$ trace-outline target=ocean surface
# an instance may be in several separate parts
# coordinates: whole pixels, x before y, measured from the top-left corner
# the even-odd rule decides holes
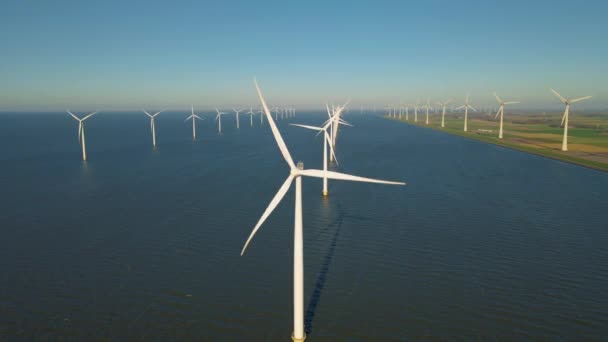
[[[292,325],[293,188],[263,226],[242,258],[239,253],[248,235],[289,172],[268,127],[256,117],[251,128],[248,116],[241,116],[241,128],[236,130],[234,114],[223,116],[223,134],[218,136],[212,113],[204,113],[206,120],[198,123],[198,139],[193,142],[188,113],[161,113],[156,120],[158,148],[152,149],[149,119],[142,113],[101,113],[85,122],[88,162],[82,162],[76,121],[65,113],[0,113],[0,341],[41,340],[72,341],[290,341]],[[338,164],[331,169],[356,175],[408,182],[406,187],[330,181],[328,198],[321,197],[321,180],[304,178],[303,188],[306,330],[310,341],[603,341],[608,334],[608,174],[601,172],[352,111],[344,117],[356,127],[341,127],[337,150]],[[299,113],[297,117],[277,123],[295,160],[303,161],[307,168],[322,168],[322,141],[314,132],[287,125],[291,122],[318,125],[327,117],[321,113]]]

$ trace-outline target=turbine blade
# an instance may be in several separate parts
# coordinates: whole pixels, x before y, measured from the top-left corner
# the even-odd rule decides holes
[[[274,137],[284,158],[292,170],[297,168],[296,167],[284,141],[274,121],[265,101],[262,93],[256,80],[254,80],[255,86],[269,123]]]
[[[82,121],[83,121],[91,117],[92,116],[98,112],[96,111],[94,112],[93,112],[89,114],[84,117],[83,117]]]
[[[78,121],[80,122],[82,120],[80,119],[75,115],[68,110],[67,109],[67,113],[68,113],[74,118]]]
[[[164,111],[165,110],[162,110],[158,112],[151,116],[155,117],[160,114],[160,113]]]
[[[574,99],[569,101],[571,104],[574,103],[578,102],[592,98],[592,96],[584,96],[586,97],[582,97]]]
[[[288,191],[291,184],[295,176],[290,175],[283,184],[275,195],[262,215],[258,221],[256,225],[250,234],[243,247],[241,253],[241,257],[245,252],[245,251],[252,239],[259,229],[264,222],[277,206]]]
[[[338,121],[336,121],[340,124],[352,127],[354,127],[353,125],[339,118],[338,117]]]
[[[521,102],[519,101],[511,101],[509,102],[504,102],[505,105],[513,104],[517,104]]]
[[[565,103],[569,102],[556,91],[554,89],[550,88],[550,91],[554,93],[553,94],[559,98],[562,103],[567,104]]]
[[[402,182],[387,181],[369,178],[351,175],[330,171],[317,170],[313,169],[309,169],[305,170],[298,170],[299,174],[306,176],[320,178],[327,178],[331,179],[353,181],[362,182],[383,184],[400,185],[406,185],[406,183]]]
[[[152,117],[152,115],[147,112],[147,111],[142,109],[142,110],[147,116]]]
[[[503,101],[502,100],[495,92],[494,95],[496,99],[499,104],[502,104]]]
[[[82,123],[80,120],[79,124],[78,133],[78,137],[79,143],[81,143],[82,133]]]
[[[454,109],[457,110],[464,109],[465,107],[465,105],[463,105]]]
[[[503,107],[501,106],[498,110],[495,116],[495,120],[497,118],[501,111]]]
[[[563,113],[565,114],[563,114],[561,122],[560,127],[564,125],[565,120],[566,116],[566,112]]]
[[[324,129],[323,128],[314,126],[303,125],[299,124],[290,124],[291,126],[295,126],[304,128],[312,130],[320,131]]]
[[[473,106],[469,105],[468,107],[474,111],[476,112],[477,111]]]

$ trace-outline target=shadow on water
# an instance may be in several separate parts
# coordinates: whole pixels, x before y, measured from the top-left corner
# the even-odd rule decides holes
[[[319,274],[312,294],[306,310],[304,319],[305,327],[305,334],[310,335],[312,331],[312,324],[320,299],[323,290],[326,282],[328,272],[334,256],[339,235],[345,218],[360,220],[369,220],[364,217],[345,214],[340,204],[338,204],[338,217],[333,222],[328,225],[327,229],[331,229],[332,227],[336,227],[328,249],[323,260]]]

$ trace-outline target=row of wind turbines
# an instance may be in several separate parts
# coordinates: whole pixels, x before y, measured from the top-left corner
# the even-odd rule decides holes
[[[426,119],[425,124],[429,125],[429,110],[435,109],[430,105],[430,98],[427,98],[426,103],[421,105],[419,100],[413,105],[407,104],[399,106],[398,108],[392,107],[387,107],[388,112],[387,115],[393,118],[397,118],[402,119],[405,109],[405,120],[409,122],[409,107],[413,106],[414,112],[414,122],[418,123],[418,109],[426,109]],[[568,151],[568,127],[570,108],[572,104],[592,98],[592,96],[585,96],[572,99],[564,97],[550,87],[550,91],[565,105],[565,110],[562,116],[561,126],[564,127],[561,151]],[[504,101],[495,91],[494,96],[498,104],[498,109],[494,118],[495,120],[499,117],[499,129],[498,138],[503,140],[503,126],[505,106],[521,103],[518,101]],[[457,111],[464,110],[464,122],[463,131],[468,132],[468,113],[469,109],[478,112],[470,103],[470,94],[467,94],[463,105],[458,107],[452,108],[452,112]],[[451,103],[454,99],[448,99],[436,102],[441,111],[441,128],[445,128],[445,117],[447,105]],[[397,114],[397,109],[400,112]]]
[[[281,186],[259,219],[245,242],[241,252],[241,257],[245,253],[253,238],[266,220],[280,203],[295,181],[294,237],[293,274],[293,324],[292,341],[303,342],[306,338],[304,323],[304,261],[303,238],[302,191],[302,177],[309,177],[323,179],[322,196],[328,196],[328,179],[392,185],[405,185],[405,182],[388,181],[357,176],[328,170],[328,160],[337,162],[335,150],[339,129],[341,125],[353,126],[342,119],[347,104],[336,106],[326,106],[328,116],[328,120],[318,126],[299,124],[290,124],[296,127],[317,131],[317,135],[323,134],[323,169],[305,169],[302,162],[295,163],[274,121],[280,118],[295,117],[295,109],[280,110],[276,109],[270,110],[256,81],[254,81],[258,96],[262,105],[261,114],[261,124],[265,117],[269,124],[273,135],[280,151],[290,169],[288,177]],[[89,113],[81,119],[68,110],[69,114],[79,122],[79,139],[83,147],[83,159],[86,160],[86,151],[84,141],[84,122],[97,112]],[[156,146],[155,129],[155,119],[162,111],[151,114],[144,110],[145,114],[150,118],[153,145]],[[192,120],[192,136],[196,138],[196,120],[204,120],[195,113],[192,106],[191,114],[185,121]],[[221,133],[221,117],[226,114],[217,109],[215,118],[218,123],[218,133]],[[253,110],[249,109],[250,123],[253,127]],[[237,117],[237,129],[239,126],[238,115],[242,110],[235,110]],[[273,111],[276,116],[273,120]]]
[[[66,112],[79,122],[78,131],[78,140],[82,149],[82,156],[83,162],[87,160],[85,136],[85,121],[93,116],[97,111],[89,113],[80,118],[68,109]],[[156,129],[155,118],[165,110],[163,110],[150,114],[145,108],[142,112],[150,118],[150,126],[153,148],[157,147],[156,138]],[[277,120],[280,118],[283,119],[292,118],[296,116],[296,111],[294,107],[284,108],[275,107],[273,111]],[[185,122],[192,120],[192,137],[194,141],[196,138],[196,120],[202,120],[206,119],[194,113],[194,108],[192,105],[191,110],[191,115],[186,118]],[[254,112],[251,106],[250,111],[243,114],[249,114],[250,118],[250,126],[253,127],[253,118],[256,114],[260,114],[260,124],[263,125],[264,121],[263,111]],[[228,114],[216,108],[216,113],[215,120],[218,124],[218,133],[222,134],[222,125],[221,116]],[[237,129],[240,128],[240,121],[239,119],[240,113],[244,111],[243,109],[233,109],[236,115],[236,125]]]

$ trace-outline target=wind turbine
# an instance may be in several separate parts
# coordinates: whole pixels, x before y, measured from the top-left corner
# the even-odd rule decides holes
[[[418,122],[417,117],[419,105],[419,100],[418,98],[414,107],[414,122]]]
[[[446,111],[446,107],[452,100],[453,99],[448,99],[444,101],[438,101],[438,105],[440,105],[442,109],[442,114],[441,127],[444,128],[445,126],[444,120]]]
[[[558,92],[551,88],[550,90],[555,94],[565,106],[565,110],[562,119],[561,125],[565,126],[564,127],[564,132],[562,144],[562,151],[568,151],[568,126],[570,106],[571,104],[592,98],[592,96],[586,96],[574,99],[566,98],[562,97]]]
[[[258,84],[254,81],[261,102],[274,137],[281,152],[290,169],[290,174],[271,201],[254,228],[245,243],[241,253],[243,255],[252,239],[266,219],[273,211],[283,198],[291,186],[291,183],[295,180],[294,246],[294,258],[293,262],[294,268],[293,284],[294,304],[293,310],[294,327],[292,335],[292,340],[298,342],[303,342],[306,338],[304,327],[304,282],[303,237],[302,202],[302,177],[305,176],[319,178],[327,177],[333,179],[375,183],[401,185],[405,185],[405,183],[399,182],[392,182],[361,177],[336,172],[310,169],[305,170],[302,162],[295,164],[276,125],[266,104]]]
[[[250,111],[246,114],[249,114],[250,116],[250,127],[253,127],[253,115],[255,115],[255,112],[252,111],[252,107],[250,107]]]
[[[333,128],[331,137],[332,139],[333,146],[335,147],[337,139],[340,124],[342,124],[347,123],[341,119],[341,115],[343,114],[346,107],[350,101],[349,99],[344,105],[340,106],[336,106],[331,116],[337,116],[337,120],[333,121],[332,128]],[[396,110],[395,112],[395,118],[396,116]]]
[[[500,115],[499,137],[499,139],[503,139],[503,126],[504,106],[506,105],[519,103],[519,101],[514,101],[506,102],[501,99],[495,92],[494,95],[495,96],[498,103],[500,105],[496,115],[495,118],[499,115]]]
[[[217,115],[216,116],[215,120],[218,121],[218,133],[221,134],[222,132],[221,119],[221,115],[225,115],[226,113],[218,111],[220,110],[216,108]]]
[[[327,171],[327,146],[329,145],[331,155],[337,164],[337,161],[330,136],[327,131],[333,123],[332,121],[338,119],[335,117],[329,120],[321,127],[312,126],[299,124],[291,124],[291,125],[313,130],[321,132],[324,134],[323,153],[323,171]],[[327,177],[323,177],[323,184],[322,195],[327,197],[328,193],[328,185],[327,187],[328,182]]]
[[[409,106],[410,106],[409,104],[405,104],[405,111],[406,117],[406,121],[409,121]]]
[[[468,131],[468,110],[469,108],[473,110],[474,111],[476,111],[476,109],[470,105],[469,101],[470,97],[470,94],[467,94],[465,101],[465,104],[459,107],[455,108],[457,110],[464,109],[465,111],[464,123],[464,127],[463,131],[466,132]]]
[[[258,112],[260,115],[261,126],[262,125],[263,125],[264,120],[263,122],[264,115],[262,114],[264,114],[263,109],[259,109],[261,110]]]
[[[150,117],[151,123],[151,129],[153,145],[154,149],[156,147],[156,143],[155,126],[155,119],[162,111],[162,110],[151,115],[145,110],[143,110],[144,113]]]
[[[429,123],[429,118],[430,100],[427,96],[427,100],[425,105],[424,106],[425,110],[426,108],[426,120],[425,124],[428,125]]]
[[[234,113],[235,111],[236,117],[236,121],[237,129],[241,128],[240,127],[239,120],[239,113],[244,110],[240,109],[242,110],[237,110],[233,108]]]
[[[94,115],[97,111],[89,113],[81,119],[79,118],[69,110],[67,110],[68,115],[69,114],[75,119],[79,122],[78,133],[78,140],[82,147],[82,153],[83,161],[87,161],[86,148],[85,138],[84,127],[84,121]]]
[[[195,125],[196,119],[200,120],[204,120],[198,116],[199,115],[194,114],[193,105],[192,106],[192,113],[185,121],[192,119],[192,126],[193,140],[197,139],[196,138],[196,123]]]

